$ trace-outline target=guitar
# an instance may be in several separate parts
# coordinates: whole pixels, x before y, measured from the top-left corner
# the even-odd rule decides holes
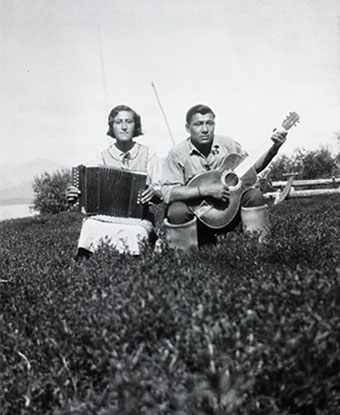
[[[255,163],[254,157],[245,158],[237,153],[231,153],[226,156],[222,164],[218,169],[202,173],[195,176],[188,182],[187,186],[192,187],[198,187],[202,185],[212,185],[221,182],[229,188],[230,195],[227,201],[218,200],[211,197],[206,198],[203,200],[192,200],[189,204],[190,209],[199,220],[207,226],[213,229],[220,229],[228,225],[234,218],[239,210],[242,194],[256,183],[257,178],[257,174],[253,166]],[[300,118],[297,113],[291,112],[283,121],[280,129],[285,132],[298,123]]]

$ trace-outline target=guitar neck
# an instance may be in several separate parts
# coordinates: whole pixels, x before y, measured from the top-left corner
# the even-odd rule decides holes
[[[237,166],[234,170],[235,173],[240,177],[244,176],[254,165],[260,158],[264,157],[267,152],[269,151],[268,144],[268,140],[266,140],[257,151],[247,157],[241,162],[239,166]],[[283,133],[288,131],[290,127],[289,125],[289,128],[285,128],[282,124],[278,129],[274,130],[277,132],[281,132]]]
[[[268,142],[266,141],[267,142],[263,144],[260,149],[259,149],[255,152],[244,159],[234,170],[234,171],[238,176],[239,177],[243,177],[254,165],[258,160],[266,154],[269,149],[268,148]]]

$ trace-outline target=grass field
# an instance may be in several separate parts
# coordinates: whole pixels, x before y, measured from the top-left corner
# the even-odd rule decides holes
[[[195,415],[210,414],[335,415],[340,407],[339,387],[340,383],[340,198],[335,196],[287,201],[269,208],[273,234],[268,244],[259,246],[254,238],[238,233],[220,236],[215,247],[203,247],[199,252],[182,253],[166,249],[161,255],[148,250],[138,258],[123,256],[117,260],[105,246],[87,262],[77,264],[73,259],[82,218],[77,212],[4,221],[0,223],[1,241],[1,349],[0,356],[1,374],[0,405],[3,415],[45,414],[64,415],[158,414]],[[159,224],[162,215],[157,211]]]

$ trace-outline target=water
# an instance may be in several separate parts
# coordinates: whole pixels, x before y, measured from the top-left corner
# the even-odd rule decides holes
[[[0,205],[0,221],[7,219],[11,219],[27,217],[33,216],[37,214],[36,212],[31,212],[29,208],[29,204],[18,204],[14,205]]]

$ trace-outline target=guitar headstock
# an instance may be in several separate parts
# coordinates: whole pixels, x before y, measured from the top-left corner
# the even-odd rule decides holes
[[[282,128],[285,130],[287,130],[296,125],[300,120],[300,116],[295,112],[290,112],[283,121],[281,125],[281,129]]]

